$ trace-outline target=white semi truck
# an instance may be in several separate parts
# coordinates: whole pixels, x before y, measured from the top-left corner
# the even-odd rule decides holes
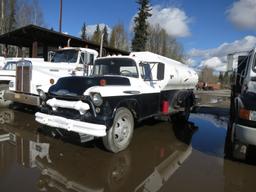
[[[4,99],[4,92],[9,89],[9,84],[10,82],[14,82],[16,77],[16,68],[17,62],[21,60],[23,58],[15,57],[13,58],[4,58],[3,63],[3,67],[0,71],[0,107],[5,107],[11,104],[12,102],[8,100]],[[28,60],[32,62],[43,62],[43,59],[41,58],[26,58],[26,60]]]
[[[229,157],[240,159],[245,159],[247,155],[247,150],[249,146],[256,146],[256,49],[252,49],[251,51],[238,57],[237,62],[237,66],[233,72],[233,80],[231,83],[232,89],[231,89],[230,112],[230,117],[226,139],[225,154]],[[236,59],[229,59],[231,66]],[[234,58],[234,54],[230,54],[229,58]]]
[[[65,76],[78,75],[88,75],[91,71],[95,59],[98,55],[98,52],[94,50],[86,48],[67,47],[58,50],[54,54],[50,62],[38,61],[32,61],[27,59],[23,59],[17,62],[16,73],[16,78],[9,82],[9,90],[5,91],[2,99],[34,106],[40,106],[40,99],[37,91],[38,89],[47,90],[53,84],[61,77]]]
[[[38,89],[41,100],[41,112],[36,113],[36,119],[39,123],[66,131],[71,131],[76,133],[89,135],[92,139],[95,137],[102,137],[105,147],[110,151],[116,153],[127,148],[133,135],[134,123],[152,117],[172,117],[176,116],[185,119],[189,118],[190,110],[194,103],[194,95],[193,91],[198,81],[198,75],[194,70],[179,62],[150,52],[133,52],[128,56],[114,56],[99,58],[95,61],[92,76],[86,77],[76,76],[60,78],[55,85],[51,86],[47,93],[42,90]]]

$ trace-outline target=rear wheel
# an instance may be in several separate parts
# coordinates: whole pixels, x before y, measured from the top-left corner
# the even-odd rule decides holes
[[[226,136],[225,143],[224,154],[225,152],[225,157],[231,159],[233,158],[233,151],[234,147],[233,138],[233,127],[231,122],[229,122],[227,131]]]
[[[176,114],[171,115],[171,121],[181,121],[179,120],[185,121],[183,120],[187,121],[189,119],[191,107],[192,105],[191,99],[189,98],[187,98],[185,102],[184,111],[179,112]]]
[[[187,98],[186,101],[185,105],[185,109],[184,110],[181,114],[182,119],[186,120],[187,121],[189,119],[191,106],[192,105],[191,102],[190,98]]]
[[[134,126],[134,119],[132,113],[126,108],[122,107],[117,109],[115,117],[113,123],[112,127],[108,130],[107,134],[103,139],[103,143],[107,150],[116,153],[123,150],[127,148],[130,143],[133,134]]]

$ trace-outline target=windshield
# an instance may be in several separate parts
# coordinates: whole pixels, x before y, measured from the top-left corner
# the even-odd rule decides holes
[[[7,62],[6,64],[3,68],[3,70],[16,70],[16,66],[17,62],[11,61]]]
[[[106,59],[102,59],[96,60],[93,72],[93,75],[98,75],[96,76],[105,75],[118,75],[132,77],[138,77],[138,72],[135,61],[131,59],[127,58],[104,58]]]
[[[60,50],[62,51],[57,51],[52,58],[51,62],[57,63],[62,62],[72,63],[76,63],[78,55],[78,50]]]

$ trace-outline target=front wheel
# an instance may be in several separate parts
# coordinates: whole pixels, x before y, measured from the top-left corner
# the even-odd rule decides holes
[[[4,98],[4,94],[5,90],[0,90],[0,107],[8,107],[11,103],[12,105],[12,101],[5,100]]]
[[[112,152],[117,153],[127,148],[130,143],[133,134],[134,126],[134,119],[132,113],[126,108],[122,107],[117,109],[114,119],[112,127],[107,131],[107,135],[103,138],[103,143],[107,150],[111,151]]]

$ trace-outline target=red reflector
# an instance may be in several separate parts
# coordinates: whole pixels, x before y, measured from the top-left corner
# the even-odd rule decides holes
[[[245,109],[241,108],[239,112],[239,116],[240,118],[249,120],[250,115],[250,111]]]
[[[168,113],[169,111],[169,102],[167,101],[163,101],[162,104],[162,112],[164,113]]]
[[[101,79],[100,82],[100,86],[105,86],[106,84],[106,80],[105,79]]]

